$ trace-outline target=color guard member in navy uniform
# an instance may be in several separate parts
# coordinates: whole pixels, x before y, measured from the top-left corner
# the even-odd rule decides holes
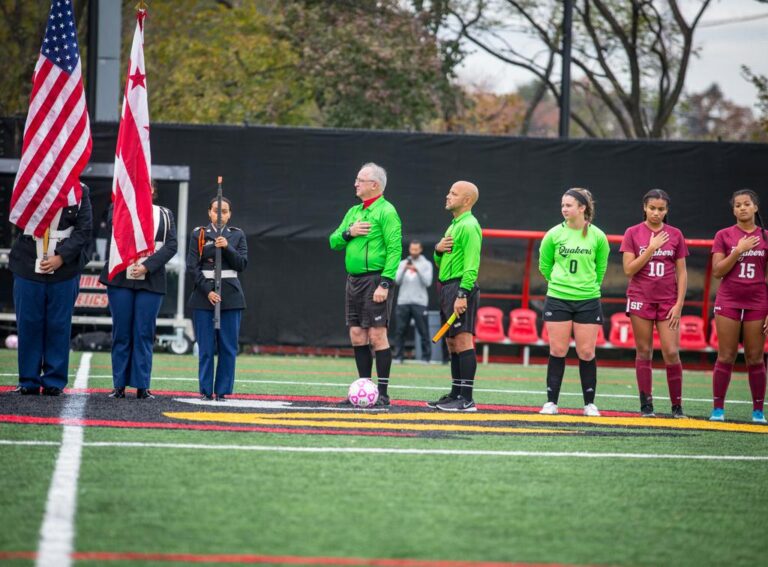
[[[110,240],[107,245],[106,263],[100,276],[100,282],[106,286],[113,323],[111,356],[112,360],[113,384],[112,398],[124,398],[126,385],[137,388],[137,399],[150,399],[154,397],[149,390],[152,365],[152,359],[157,317],[166,291],[166,265],[177,252],[176,228],[173,215],[169,209],[153,204],[153,216],[155,240],[155,250],[153,254],[128,266],[126,270],[115,275],[110,283],[108,278],[112,228],[112,207],[109,208],[107,227]],[[153,181],[152,186],[153,201],[156,196],[156,187]]]
[[[199,352],[199,379],[201,399],[212,400],[214,393],[217,400],[223,401],[233,390],[236,357],[238,350],[238,338],[242,312],[245,307],[245,300],[238,274],[246,269],[247,261],[247,244],[245,235],[242,230],[227,225],[231,215],[231,203],[227,198],[222,198],[222,235],[217,237],[217,201],[215,197],[209,204],[208,213],[211,224],[193,229],[189,242],[186,265],[194,286],[188,305],[193,311],[194,328]],[[222,268],[221,297],[214,290],[215,247],[222,249]],[[214,304],[221,302],[220,330],[214,330]],[[219,356],[214,381],[214,354]]]
[[[23,395],[37,395],[42,391],[43,395],[56,396],[61,394],[68,381],[69,357],[72,313],[79,290],[80,273],[88,260],[86,250],[91,239],[92,213],[88,187],[82,184],[81,203],[63,207],[53,219],[50,228],[47,253],[43,251],[44,239],[28,234],[21,234],[13,244],[8,265],[14,275],[14,301],[19,339],[18,352],[19,385],[17,391]]]

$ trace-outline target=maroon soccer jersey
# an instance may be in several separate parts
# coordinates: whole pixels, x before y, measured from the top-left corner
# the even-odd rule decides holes
[[[668,240],[662,247],[655,251],[650,261],[645,264],[630,280],[627,290],[627,294],[631,299],[657,303],[677,300],[677,285],[675,267],[677,259],[688,257],[689,253],[683,235],[679,229],[665,224],[660,231],[654,233],[644,222],[628,228],[624,235],[620,252],[629,252],[638,257],[646,250],[652,237],[662,231],[666,231],[669,236]]]
[[[766,262],[768,258],[768,245],[759,227],[750,233],[746,233],[736,225],[718,231],[715,237],[711,253],[721,253],[727,256],[735,249],[740,239],[746,236],[756,236],[760,237],[760,243],[754,248],[742,254],[734,266],[722,279],[716,297],[716,305],[739,309],[768,309],[768,288],[765,281]]]

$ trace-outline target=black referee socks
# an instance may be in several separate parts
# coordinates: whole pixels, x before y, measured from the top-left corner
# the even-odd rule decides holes
[[[594,403],[596,386],[596,359],[593,358],[591,361],[586,361],[579,359],[579,370],[582,387],[584,403],[586,405]]]
[[[461,397],[470,402],[473,398],[473,387],[477,366],[477,357],[475,349],[469,349],[458,354],[459,360],[461,383]]]
[[[565,357],[557,357],[550,355],[548,360],[547,371],[547,397],[548,401],[557,404],[565,370]]]
[[[461,383],[460,362],[460,358],[458,353],[451,353],[451,371],[452,381],[451,394],[450,394],[453,399],[458,398],[461,393]]]
[[[392,361],[392,350],[388,347],[385,349],[375,351],[376,366],[378,381],[378,387],[380,395],[388,395],[388,387],[390,372]]]
[[[370,347],[369,345],[353,346],[356,365],[357,365],[358,374],[360,378],[371,378],[373,363],[373,358]]]

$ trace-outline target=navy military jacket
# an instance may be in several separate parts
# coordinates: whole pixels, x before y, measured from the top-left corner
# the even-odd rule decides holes
[[[195,227],[190,237],[186,259],[187,273],[191,276],[193,283],[193,290],[188,302],[188,308],[214,310],[207,296],[210,291],[214,291],[214,279],[210,273],[215,269],[215,249],[214,242],[217,235],[216,228],[210,223],[207,227]],[[222,235],[228,240],[228,246],[222,249],[222,270],[232,270],[240,274],[245,270],[248,260],[248,252],[245,234],[238,228],[225,226]],[[241,283],[238,278],[222,277],[222,295],[221,310],[244,309],[246,305]],[[199,237],[203,230],[203,238]]]
[[[162,294],[166,294],[166,264],[176,254],[178,247],[175,223],[172,211],[160,206],[161,212],[157,231],[154,236],[155,242],[164,242],[163,246],[157,250],[142,263],[149,270],[144,279],[127,279],[125,270],[115,275],[111,282],[108,280],[109,266],[109,256],[111,247],[112,229],[112,205],[110,206],[107,226],[109,237],[106,250],[106,263],[100,275],[99,281],[105,285],[148,291]],[[166,217],[169,221],[166,227]]]
[[[80,204],[63,208],[57,230],[64,230],[73,226],[73,230],[70,236],[56,245],[55,254],[61,256],[64,264],[52,274],[42,274],[34,272],[37,256],[35,239],[31,236],[20,234],[15,241],[12,246],[9,258],[9,268],[14,274],[29,280],[45,283],[54,283],[67,280],[79,275],[89,258],[87,254],[91,240],[92,222],[92,211],[88,187],[81,183],[82,193]]]

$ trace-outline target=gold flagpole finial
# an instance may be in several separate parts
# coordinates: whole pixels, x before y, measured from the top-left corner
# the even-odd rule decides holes
[[[138,4],[136,6],[136,10],[142,10],[146,11],[147,7],[147,4],[145,0],[140,0]]]

